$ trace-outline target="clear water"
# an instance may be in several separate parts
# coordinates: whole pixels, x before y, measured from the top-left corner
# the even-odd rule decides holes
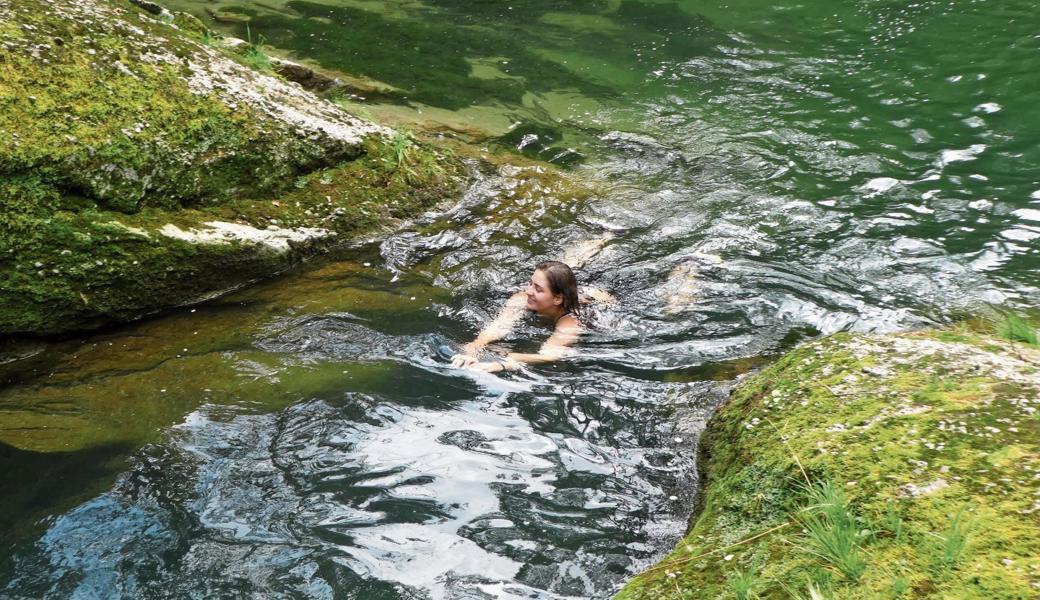
[[[7,474],[2,500],[5,541],[0,583],[8,596],[455,598],[604,598],[678,538],[691,503],[695,436],[733,379],[808,336],[842,330],[883,331],[932,324],[992,302],[1032,310],[1040,298],[1040,89],[1032,83],[1040,63],[1040,23],[1030,2],[813,2],[800,4],[600,1],[231,3],[178,1],[203,16],[208,8],[251,15],[250,33],[298,56],[384,84],[355,105],[373,115],[557,162],[600,187],[596,198],[568,202],[557,189],[531,185],[533,169],[485,173],[454,207],[378,244],[362,245],[318,270],[286,277],[230,298],[78,342],[42,347],[7,368],[11,384],[0,392],[0,461]],[[602,312],[578,359],[505,378],[467,375],[448,369],[437,348],[469,340],[538,260],[563,256],[580,263],[580,280],[614,292],[620,304]],[[503,348],[534,349],[547,332],[529,323],[504,342]]]

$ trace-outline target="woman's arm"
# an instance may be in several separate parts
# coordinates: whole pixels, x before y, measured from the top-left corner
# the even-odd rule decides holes
[[[518,292],[509,298],[497,317],[482,330],[475,339],[464,346],[461,353],[454,356],[452,360],[453,366],[469,366],[477,363],[476,355],[487,345],[506,336],[520,319],[523,315],[526,305],[526,295],[522,292]]]
[[[582,330],[581,326],[573,316],[568,315],[560,319],[553,333],[547,341],[543,344],[538,353],[509,353],[503,362],[495,362],[475,363],[465,366],[489,372],[518,369],[521,363],[528,364],[541,364],[554,362],[566,356],[580,335]]]

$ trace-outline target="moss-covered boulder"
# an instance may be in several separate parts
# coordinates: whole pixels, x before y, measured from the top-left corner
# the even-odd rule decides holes
[[[879,336],[841,334],[808,344],[741,384],[710,422],[701,441],[700,456],[705,486],[689,533],[662,562],[632,580],[617,597],[624,600],[688,598],[925,599],[1028,599],[1040,595],[1040,351],[959,330]]]
[[[193,301],[287,268],[304,256],[331,244],[340,236],[385,223],[391,216],[406,216],[451,192],[458,167],[417,142],[361,120],[292,83],[248,67],[243,59],[219,49],[197,20],[116,0],[9,0],[0,4],[0,335],[58,333],[132,319],[171,305]]]

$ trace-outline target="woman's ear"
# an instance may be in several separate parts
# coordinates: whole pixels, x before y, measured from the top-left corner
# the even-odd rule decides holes
[[[562,305],[563,303],[563,295],[561,294],[557,294],[553,296],[553,301],[555,305]]]

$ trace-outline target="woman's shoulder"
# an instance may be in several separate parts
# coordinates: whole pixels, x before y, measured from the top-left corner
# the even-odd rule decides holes
[[[582,329],[582,323],[574,313],[566,313],[557,320],[554,328],[557,330],[578,330]]]

